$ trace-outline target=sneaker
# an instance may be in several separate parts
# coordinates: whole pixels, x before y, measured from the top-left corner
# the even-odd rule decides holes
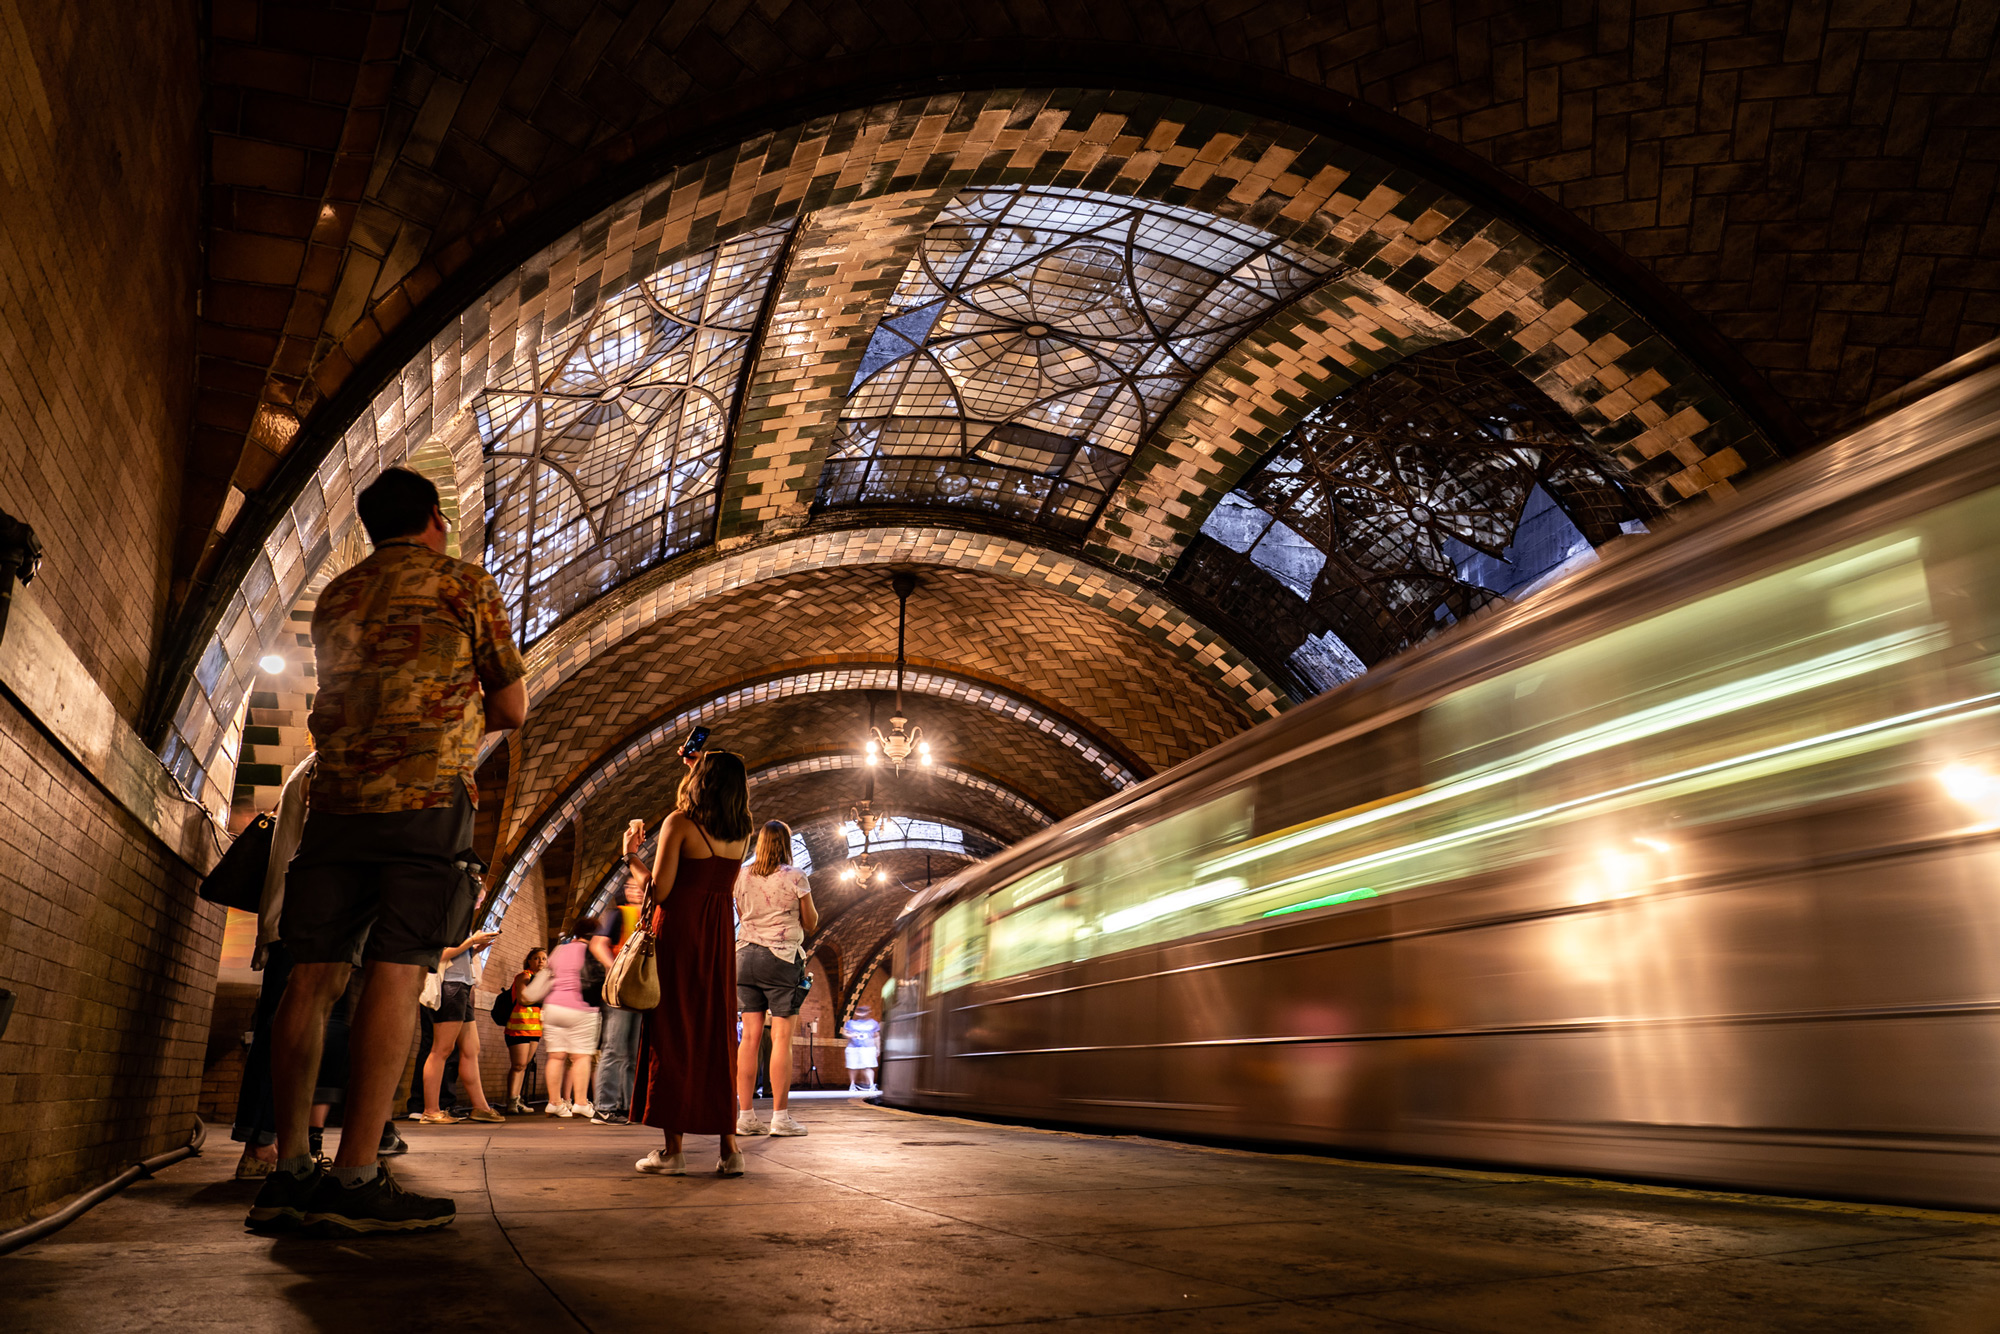
[[[357,1235],[386,1232],[416,1232],[444,1227],[455,1219],[455,1203],[448,1198],[422,1196],[404,1189],[384,1166],[370,1181],[351,1189],[342,1187],[332,1175],[322,1173],[304,1211],[304,1225],[331,1235]]]
[[[571,1110],[574,1115],[589,1118],[595,1116],[595,1109],[593,1103],[587,1102],[571,1104]]]
[[[685,1159],[683,1153],[668,1155],[656,1148],[634,1165],[640,1173],[667,1175],[685,1175]]]
[[[570,1114],[567,1105],[551,1099],[544,1108],[544,1114],[551,1116],[565,1116]]]
[[[417,1122],[422,1121],[424,1115],[421,1110],[407,1112],[406,1120]]]
[[[239,1181],[261,1180],[272,1174],[276,1166],[275,1160],[269,1160],[258,1158],[253,1151],[246,1150],[241,1157],[235,1171],[235,1179]]]
[[[391,1123],[385,1125],[383,1134],[378,1145],[378,1157],[399,1155],[408,1152],[409,1145]]]
[[[767,1134],[767,1130],[763,1123],[758,1120],[754,1111],[741,1111],[738,1116],[735,1131],[736,1135],[755,1136]]]
[[[502,1110],[506,1113],[512,1115],[525,1115],[532,1114],[533,1110],[518,1097],[511,1100]]]
[[[306,1204],[324,1177],[321,1169],[316,1166],[306,1177],[299,1177],[288,1171],[273,1170],[265,1179],[245,1220],[246,1231],[266,1235],[295,1231],[305,1224]]]
[[[576,1115],[574,1108],[568,1104],[560,1104],[555,1107],[554,1114],[560,1118],[567,1119],[571,1118]]]
[[[809,1133],[808,1129],[796,1120],[788,1109],[782,1109],[774,1113],[768,1133],[773,1137],[804,1136]]]
[[[715,1174],[720,1177],[742,1177],[745,1173],[745,1158],[739,1150],[719,1159]]]
[[[590,1118],[592,1123],[606,1125],[629,1125],[629,1118],[625,1112],[616,1110],[608,1111],[599,1110],[593,1112]]]
[[[505,1123],[505,1117],[498,1112],[489,1108],[485,1109],[476,1109],[470,1113],[470,1121],[484,1123]]]

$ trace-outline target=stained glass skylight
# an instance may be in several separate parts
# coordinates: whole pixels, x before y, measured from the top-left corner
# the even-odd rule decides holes
[[[820,482],[817,502],[824,507],[878,504],[959,506],[1072,532],[1087,529],[1166,408],[1223,350],[1281,304],[1332,272],[1332,264],[1253,227],[1198,210],[1073,190],[1021,187],[970,192],[956,199],[929,228],[866,352]]]
[[[1176,581],[1224,620],[1258,632],[1284,653],[1301,681],[1316,691],[1349,678],[1499,597],[1522,597],[1593,556],[1595,546],[1642,525],[1649,508],[1618,466],[1601,455],[1562,410],[1497,356],[1468,340],[1414,354],[1309,414],[1238,488],[1220,501],[1176,571]]]
[[[541,333],[476,401],[477,423],[487,459],[487,557],[523,643],[536,639],[569,612],[636,573],[711,539],[728,435],[758,317],[779,266],[788,224],[760,229],[672,264],[594,303],[585,312]]]

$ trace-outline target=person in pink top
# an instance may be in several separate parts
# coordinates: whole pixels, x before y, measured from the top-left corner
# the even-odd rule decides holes
[[[545,1082],[548,1093],[547,1114],[559,1117],[591,1116],[592,1108],[589,1099],[591,1069],[598,1043],[600,1019],[599,1011],[583,994],[583,972],[597,928],[596,919],[580,916],[571,922],[565,939],[548,954],[553,985],[542,1006],[543,1048],[546,1063]]]
[[[819,924],[807,876],[789,864],[792,836],[789,826],[775,819],[761,826],[755,858],[738,872],[733,892],[738,921],[736,960],[737,999],[743,1027],[737,1067],[738,1135],[766,1134],[767,1130],[752,1110],[761,1034],[768,1013],[772,1040],[770,1067],[773,1115],[767,1133],[776,1136],[797,1136],[809,1133],[788,1110],[793,1031],[804,992],[804,942]]]

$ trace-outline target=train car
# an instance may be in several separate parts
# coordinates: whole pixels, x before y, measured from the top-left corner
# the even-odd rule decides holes
[[[885,1099],[896,1106],[1542,1169],[1964,1206],[2000,1207],[2000,370],[1983,370],[1827,446],[1723,506],[1607,552],[1605,560],[1529,600],[1468,622],[1369,674],[1036,835],[915,899],[900,922],[884,1056]]]

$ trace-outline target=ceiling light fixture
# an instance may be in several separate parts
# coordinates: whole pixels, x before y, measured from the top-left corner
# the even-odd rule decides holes
[[[924,740],[921,727],[909,728],[903,707],[903,691],[906,657],[907,603],[918,582],[915,573],[905,571],[892,574],[891,585],[899,600],[898,651],[896,662],[896,703],[889,733],[885,735],[879,728],[870,726],[871,736],[865,744],[866,762],[871,768],[884,759],[900,774],[905,764],[914,762],[928,767],[932,761],[930,744]]]
[[[272,653],[263,655],[259,661],[259,665],[266,674],[276,675],[282,672],[286,666],[286,660],[278,654]]]

